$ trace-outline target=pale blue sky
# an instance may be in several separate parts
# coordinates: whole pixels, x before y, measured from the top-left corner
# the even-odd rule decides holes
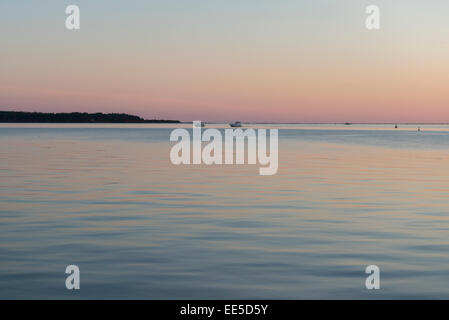
[[[354,116],[354,120],[409,121],[422,117],[425,104],[435,108],[428,120],[442,118],[447,101],[441,88],[449,68],[449,1],[437,0],[301,0],[206,0],[114,1],[0,0],[1,73],[0,108],[47,111],[125,111],[147,116],[195,119],[201,116],[209,120],[243,119],[253,120],[338,121]],[[365,6],[376,3],[381,9],[381,31],[371,32],[365,29]],[[70,4],[79,5],[81,12],[81,30],[73,32],[65,29],[65,7]],[[407,97],[408,89],[413,95]]]

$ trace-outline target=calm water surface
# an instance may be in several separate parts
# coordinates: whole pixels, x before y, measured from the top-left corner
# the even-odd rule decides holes
[[[422,126],[419,134],[414,126],[401,126],[396,130],[388,126],[286,125],[279,131],[279,170],[275,176],[258,176],[258,165],[220,166],[173,166],[169,159],[171,127],[166,125],[94,125],[2,124],[0,131],[0,298],[75,298],[221,299],[384,298],[449,298],[449,131],[447,126]],[[381,289],[374,292],[366,290],[364,268],[374,263],[381,268]],[[65,266],[75,264],[81,268],[81,290],[75,292],[65,289]]]

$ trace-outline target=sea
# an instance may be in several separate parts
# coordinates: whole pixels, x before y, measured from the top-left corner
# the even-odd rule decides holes
[[[306,124],[245,124],[243,128],[274,128],[279,130],[278,171],[273,175],[259,175],[259,165],[174,165],[170,160],[170,134],[174,128],[191,128],[191,124],[0,124],[0,299],[412,299],[449,299],[449,125],[382,125]],[[80,290],[67,290],[65,282],[67,265],[77,265],[80,271]],[[380,269],[380,288],[371,290],[366,288],[366,267],[374,264]],[[204,128],[226,129],[227,124],[208,124]]]

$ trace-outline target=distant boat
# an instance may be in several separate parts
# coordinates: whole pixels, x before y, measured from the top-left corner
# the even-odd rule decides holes
[[[399,128],[397,127],[399,126],[395,125],[395,129]]]
[[[242,127],[242,125],[240,121],[238,121],[228,124],[232,127]]]
[[[346,121],[345,125],[351,125],[351,123],[347,122]]]
[[[205,127],[205,123],[200,121],[194,121],[193,124],[194,127]]]

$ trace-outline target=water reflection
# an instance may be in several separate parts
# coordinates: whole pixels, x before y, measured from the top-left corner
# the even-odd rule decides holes
[[[258,166],[173,166],[169,159],[169,128],[127,127],[78,128],[72,126],[14,127],[10,125],[0,127],[0,298],[73,298],[73,293],[65,289],[65,266],[76,263],[81,269],[81,289],[75,296],[79,298],[289,298],[449,298],[448,269],[449,228],[447,195],[449,190],[448,132],[435,128],[426,132],[379,130],[366,127],[359,130],[296,127],[280,131],[279,170],[275,176],[258,176]],[[376,263],[381,269],[381,291],[371,292],[364,289],[364,267]]]

